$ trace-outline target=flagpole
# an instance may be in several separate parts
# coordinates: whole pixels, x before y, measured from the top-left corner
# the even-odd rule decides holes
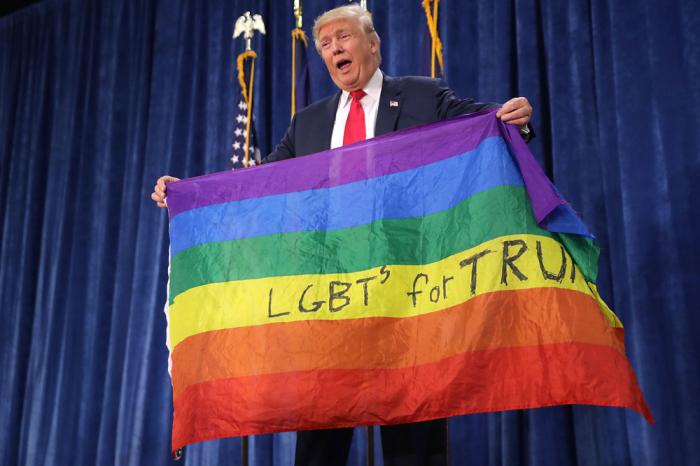
[[[431,68],[431,78],[436,76],[435,70],[436,52],[436,37],[433,37],[432,41]],[[436,31],[437,30],[438,18],[437,16],[438,12],[438,6],[439,0],[433,0],[433,23]]]
[[[244,161],[243,163],[246,168],[248,167],[249,156],[250,138],[251,118],[252,114],[253,100],[253,88],[254,82],[255,60],[254,54],[251,59],[250,66],[249,90],[247,98],[248,105],[247,110],[246,128],[245,147]]]
[[[256,53],[252,49],[252,38],[255,30],[265,34],[265,27],[261,16],[257,14],[251,15],[248,10],[245,14],[238,18],[235,24],[233,37],[236,38],[242,34],[245,40],[245,50],[237,58],[238,79],[246,106],[246,111],[244,154],[243,166],[247,168],[249,164],[252,118],[253,96],[254,78]],[[245,74],[245,61],[250,58],[250,64],[249,81],[246,85]]]
[[[302,7],[301,0],[294,0],[293,9],[295,20],[295,28],[293,29],[291,34],[292,38],[292,62],[291,85],[291,117],[295,116],[297,103],[296,100],[296,41],[299,40],[303,41],[305,46],[307,46],[307,40],[304,32],[302,28]]]
[[[237,58],[237,68],[239,85],[241,86],[241,93],[246,106],[246,123],[243,168],[247,168],[249,165],[250,143],[251,137],[254,77],[256,53],[252,49],[252,39],[255,29],[265,35],[265,27],[261,15],[252,15],[247,11],[237,19],[234,28],[233,38],[236,38],[242,34],[245,40],[245,50]],[[249,440],[248,436],[241,436],[241,462],[242,466],[248,466],[249,462]],[[245,74],[245,60],[250,59],[250,74],[248,85],[246,85]]]

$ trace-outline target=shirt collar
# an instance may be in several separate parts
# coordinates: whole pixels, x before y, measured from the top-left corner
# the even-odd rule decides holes
[[[381,71],[377,67],[377,69],[368,82],[362,89],[365,93],[376,101],[378,101],[380,96],[382,87],[383,79],[383,75]],[[344,90],[343,89],[340,101],[342,106],[347,105],[351,99],[350,98],[350,93]]]

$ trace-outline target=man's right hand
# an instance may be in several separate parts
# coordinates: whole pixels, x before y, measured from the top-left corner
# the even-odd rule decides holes
[[[158,207],[163,208],[167,207],[166,198],[167,184],[171,182],[179,181],[179,178],[174,177],[165,175],[159,178],[156,183],[154,190],[151,196],[152,200],[155,201]]]

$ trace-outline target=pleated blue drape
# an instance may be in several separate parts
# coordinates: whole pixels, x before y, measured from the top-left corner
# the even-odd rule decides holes
[[[253,42],[259,55],[255,86],[257,132],[264,151],[272,149],[289,122],[292,1],[226,1],[46,0],[0,20],[0,451],[0,465],[170,465],[169,452],[172,408],[163,309],[167,276],[167,219],[148,199],[156,177],[166,173],[183,177],[227,169],[233,128],[235,57],[243,45],[231,41],[233,21],[247,9],[264,15],[268,35]],[[493,102],[524,94],[535,106],[533,152],[602,243],[600,290],[626,326],[627,350],[658,423],[650,427],[637,413],[602,407],[564,407],[460,417],[450,420],[452,465],[699,465],[700,411],[695,399],[700,392],[700,301],[698,183],[700,172],[700,10],[694,0],[634,2],[517,0],[443,0],[439,8],[447,80],[459,94]],[[390,75],[417,74],[424,63],[425,20],[419,0],[370,1],[383,49],[382,69]],[[188,447],[180,465],[240,465],[241,440],[223,439]],[[251,438],[251,465],[292,465],[294,433]],[[309,51],[312,101],[335,91],[316,53]],[[304,1],[306,33],[315,15],[342,2]],[[364,465],[367,448],[364,437],[357,434],[349,465]]]

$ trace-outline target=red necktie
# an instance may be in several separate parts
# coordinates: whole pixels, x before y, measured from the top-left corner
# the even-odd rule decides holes
[[[350,93],[352,98],[350,111],[346,123],[343,141],[343,145],[351,144],[355,142],[364,140],[366,139],[365,122],[365,115],[360,100],[367,94],[362,90],[357,90]]]

